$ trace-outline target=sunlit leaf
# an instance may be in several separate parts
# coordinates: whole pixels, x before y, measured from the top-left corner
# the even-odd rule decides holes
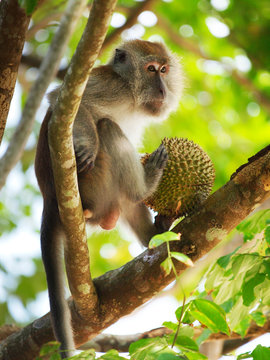
[[[170,258],[166,258],[160,265],[161,267],[164,271],[166,275],[169,275],[172,269],[173,264],[171,259]]]
[[[197,343],[192,339],[190,337],[184,336],[178,336],[175,343],[179,349],[184,350],[199,351]]]
[[[188,266],[194,266],[194,265],[191,259],[186,255],[179,252],[171,252],[171,257],[172,257],[177,260],[183,263]]]
[[[265,323],[266,322],[266,318],[264,314],[263,313],[259,311],[254,311],[256,312],[252,312],[251,315],[252,319],[256,322],[257,325],[262,327]]]
[[[243,283],[242,289],[243,303],[245,306],[249,306],[255,299],[254,290],[255,287],[263,282],[265,278],[265,274],[262,274],[258,273],[256,274],[255,274],[253,278],[252,278],[248,281]]]
[[[191,302],[190,311],[193,317],[198,320],[207,327],[214,332],[218,332],[220,331],[226,333],[228,336],[230,333],[229,328],[226,321],[225,316],[225,312],[221,307],[214,303],[210,301],[203,299],[198,299]]]
[[[169,231],[167,232],[163,232],[165,233],[155,235],[150,241],[148,247],[151,249],[159,246],[164,243],[171,241],[176,241],[180,239],[180,235],[176,233]]]
[[[254,360],[269,360],[270,358],[270,348],[265,347],[261,345],[258,345],[253,351],[251,354],[252,355]]]
[[[253,239],[254,236],[262,231],[266,226],[266,221],[270,219],[270,209],[265,209],[267,210],[261,210],[249,217],[243,221],[237,226],[237,230],[244,233],[244,238],[245,240],[249,240]]]

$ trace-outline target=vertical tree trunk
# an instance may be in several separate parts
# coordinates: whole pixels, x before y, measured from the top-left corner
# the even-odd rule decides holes
[[[8,113],[16,82],[18,69],[25,40],[25,36],[29,25],[30,17],[26,14],[25,10],[20,7],[17,0],[2,0],[0,3],[0,110],[0,143],[1,143],[6,123]]]

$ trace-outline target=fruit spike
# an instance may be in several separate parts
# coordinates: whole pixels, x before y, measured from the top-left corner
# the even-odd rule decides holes
[[[152,196],[145,200],[145,204],[162,215],[175,218],[190,214],[196,210],[209,195],[213,187],[215,176],[215,172],[213,164],[211,160],[201,147],[190,140],[183,138],[163,138],[162,143],[168,152],[169,158],[168,162],[164,170],[162,178],[156,191]],[[150,154],[147,154],[141,159],[144,164]]]

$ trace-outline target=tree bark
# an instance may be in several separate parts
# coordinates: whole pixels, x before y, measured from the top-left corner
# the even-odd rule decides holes
[[[1,143],[5,128],[11,101],[13,96],[19,64],[20,64],[21,56],[29,23],[31,17],[27,15],[24,9],[20,7],[17,0],[2,0],[0,3],[0,110],[1,108],[0,117],[0,145]]]
[[[98,310],[98,298],[92,280],[90,272],[88,251],[84,217],[78,187],[76,165],[72,135],[73,123],[86,85],[92,68],[96,60],[104,40],[115,5],[117,0],[96,0],[93,4],[87,24],[84,32],[73,57],[62,87],[58,97],[58,101],[49,124],[48,136],[57,198],[60,216],[63,227],[67,240],[64,247],[66,268],[69,285],[74,302],[78,317],[95,319],[99,320],[98,314],[94,312]]]
[[[50,83],[54,78],[65,50],[67,44],[74,29],[78,19],[87,3],[87,0],[69,0],[66,11],[63,16],[59,27],[50,46],[47,56],[43,60],[40,69],[38,77],[31,89],[27,100],[19,123],[9,143],[7,150],[0,160],[0,189],[4,186],[8,175],[19,160],[22,154],[28,138],[31,133],[35,118],[35,114]]]
[[[172,243],[171,249],[189,255],[193,262],[202,257],[218,243],[257,206],[270,197],[270,149],[260,152],[234,174],[232,179],[208,198],[197,213],[184,219],[173,231],[182,233],[180,241]],[[167,251],[165,245],[152,250],[147,250],[131,261],[120,268],[109,272],[94,280],[100,303],[100,318],[98,322],[76,318],[72,298],[69,303],[73,316],[75,341],[78,346],[93,338],[103,330],[123,316],[128,314],[151,298],[169,284],[175,278],[173,273],[166,275],[160,267],[161,262],[167,257]],[[0,359],[11,360],[20,354],[25,360],[32,359],[38,352],[39,347],[44,343],[54,339],[48,313],[41,318],[36,320],[17,333],[12,335],[0,344]],[[175,266],[179,274],[185,270],[186,266],[178,261]]]

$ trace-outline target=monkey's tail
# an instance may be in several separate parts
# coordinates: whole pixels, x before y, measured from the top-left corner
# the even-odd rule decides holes
[[[42,218],[41,233],[41,243],[42,257],[46,273],[48,288],[51,313],[51,320],[56,339],[60,342],[61,357],[64,358],[72,356],[72,351],[75,347],[72,331],[70,310],[69,309],[68,304],[65,298],[64,275],[62,264],[62,250],[63,246],[61,237],[63,236],[62,228],[56,199],[44,199],[44,206]]]

